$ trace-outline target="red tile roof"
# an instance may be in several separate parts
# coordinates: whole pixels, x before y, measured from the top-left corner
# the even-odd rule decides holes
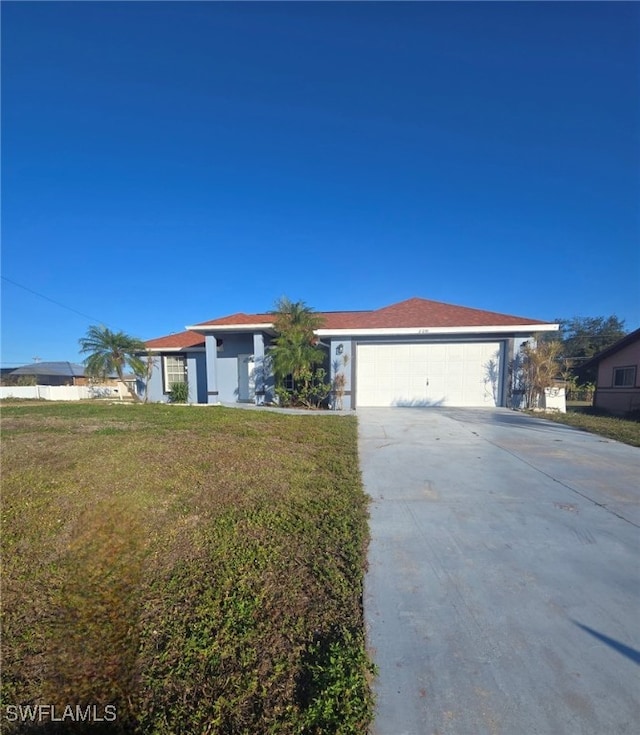
[[[264,314],[253,314],[238,313],[228,316],[200,323],[194,326],[204,326],[217,325],[221,326],[230,325],[237,325],[239,326],[255,324],[269,324],[273,322],[273,314],[268,313]]]
[[[360,324],[369,316],[376,312],[368,311],[346,311],[342,312],[321,312],[320,314],[323,318],[322,329],[343,329],[352,328],[356,325]]]
[[[402,328],[423,327],[428,328],[449,327],[510,326],[510,325],[541,324],[539,320],[476,309],[418,298],[412,298],[371,312],[356,325],[365,328]]]
[[[538,320],[448,304],[419,298],[412,298],[377,310],[363,311],[317,312],[324,320],[321,329],[357,329],[431,327],[453,327],[502,326],[536,324],[546,323]],[[261,324],[269,324],[273,322],[273,314],[249,314],[240,313],[200,323],[195,327]]]
[[[460,306],[419,298],[412,298],[377,310],[356,311],[316,312],[324,319],[321,328],[326,330],[351,329],[366,329],[476,327],[485,327],[545,324],[549,322]],[[249,314],[237,313],[228,316],[199,323],[195,327],[236,326],[241,327],[256,324],[271,325],[274,318],[272,313]],[[148,341],[146,345],[153,349],[194,347],[204,345],[204,336],[192,330]]]
[[[195,327],[216,326],[243,326],[257,324],[263,324],[268,325],[273,323],[275,316],[271,313],[249,314],[241,313],[232,315],[196,324]],[[322,328],[348,328],[353,326],[354,321],[360,317],[374,313],[370,311],[347,311],[345,312],[316,312],[319,316],[323,317],[323,324]]]
[[[187,331],[179,333],[171,334],[163,337],[147,340],[145,343],[149,349],[160,349],[164,348],[171,349],[181,349],[205,346],[205,339],[203,335],[192,331]]]

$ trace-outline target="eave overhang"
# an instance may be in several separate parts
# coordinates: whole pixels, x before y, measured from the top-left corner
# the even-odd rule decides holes
[[[537,332],[545,332],[558,331],[559,324],[536,324],[516,325],[482,326],[454,327],[437,327],[373,328],[319,329],[315,331],[318,336],[336,337],[361,336],[402,336],[443,335],[450,334],[454,335],[507,334],[531,334]]]
[[[191,325],[186,327],[187,330],[201,334],[236,333],[247,333],[264,332],[270,334],[276,334],[272,324],[268,323],[256,323],[254,324],[239,324],[235,325],[231,324],[218,325],[214,324],[208,325]]]
[[[165,353],[200,352],[205,352],[205,348],[202,346],[191,347],[187,346],[183,346],[181,347],[151,347],[146,350],[146,353],[150,353],[156,354]],[[145,353],[139,353],[144,355]]]

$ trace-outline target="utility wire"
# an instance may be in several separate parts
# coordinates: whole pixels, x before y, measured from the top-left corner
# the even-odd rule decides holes
[[[60,307],[77,314],[87,319],[92,322],[97,322],[100,324],[107,326],[112,326],[102,320],[96,318],[79,311],[62,303],[40,293],[17,282],[3,275],[0,277],[3,280],[16,286],[43,299],[55,304]]]

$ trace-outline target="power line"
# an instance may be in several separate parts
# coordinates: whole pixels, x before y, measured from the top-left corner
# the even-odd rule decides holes
[[[0,366],[9,365],[23,365],[28,363],[37,362],[32,359],[34,358],[26,358],[20,361],[0,360]],[[42,362],[51,362],[51,360],[39,360]]]
[[[92,322],[97,322],[106,326],[112,326],[102,320],[96,318],[79,311],[60,302],[36,291],[2,275],[0,278],[18,287],[43,299],[55,304],[60,307],[77,314],[87,319]]]

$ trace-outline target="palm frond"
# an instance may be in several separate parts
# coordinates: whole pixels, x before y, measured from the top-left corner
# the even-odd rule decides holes
[[[93,325],[88,328],[85,336],[79,340],[80,352],[89,354],[84,361],[88,374],[97,377],[105,377],[114,373],[122,380],[126,365],[138,376],[145,374],[145,365],[140,355],[146,352],[146,346],[143,341],[120,331],[115,332],[106,327]]]
[[[278,334],[269,352],[271,357],[276,380],[280,382],[288,375],[292,375],[296,378],[309,368],[322,363],[325,357],[323,350],[317,346],[317,339],[314,331],[322,325],[322,317],[316,313],[302,301],[292,302],[286,297],[282,297],[276,304],[277,309],[273,312],[274,316],[274,326]]]

